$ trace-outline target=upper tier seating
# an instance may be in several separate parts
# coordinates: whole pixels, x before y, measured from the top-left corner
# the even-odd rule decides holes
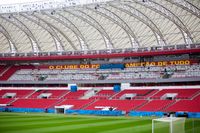
[[[103,70],[99,69],[96,70],[92,69],[84,69],[70,70],[72,69],[66,70],[53,70],[45,68],[37,69],[21,67],[22,66],[12,66],[4,76],[0,78],[0,80],[8,80],[6,79],[13,81],[34,81],[43,80],[47,81],[58,80],[56,81],[65,80],[118,80],[139,79],[149,79],[176,78],[182,78],[199,77],[200,75],[200,65],[178,65],[176,66],[170,66],[164,67],[156,66],[140,67],[126,68],[122,70],[120,69],[107,69]]]
[[[8,69],[4,71],[6,72],[2,73],[4,74],[0,76],[0,80],[7,80],[20,68],[15,66],[11,66],[7,68]]]
[[[5,96],[6,93],[15,93],[17,94],[13,97],[16,98],[24,98],[33,92],[33,90],[0,90],[0,95],[1,99],[4,95]]]
[[[28,97],[31,98],[38,98],[38,96],[40,96],[42,94],[51,93],[51,95],[47,98],[62,98],[60,97],[68,93],[70,91],[68,90],[39,90],[35,91],[31,96]]]
[[[49,108],[53,108],[55,104],[59,102],[61,100],[57,99],[18,99],[12,103],[10,107],[19,108],[42,108],[44,109]]]
[[[175,97],[178,99],[189,99],[190,98],[198,92],[199,92],[199,89],[165,89],[158,92],[158,93],[151,97],[151,98],[158,99],[159,99],[164,95],[168,93],[175,93],[179,94]]]
[[[155,100],[148,102],[148,103],[141,107],[136,110],[140,111],[161,111],[162,110],[170,104],[176,101],[173,100]]]
[[[116,108],[116,110],[120,110],[128,112],[128,111],[132,110],[138,106],[139,106],[145,102],[147,101],[145,100],[99,100],[93,103],[89,106],[86,108],[84,109],[89,110],[102,110],[102,108],[99,108],[100,106],[105,107],[110,107],[108,106]]]
[[[80,100],[76,100],[69,99],[65,100],[58,104],[57,106],[66,105],[73,105],[73,108],[70,109],[81,109],[92,101],[93,100],[86,100],[84,99]]]
[[[0,76],[1,74],[1,73],[5,70],[6,66],[7,65],[0,65]]]

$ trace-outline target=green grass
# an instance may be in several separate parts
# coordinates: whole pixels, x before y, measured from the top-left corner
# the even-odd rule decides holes
[[[46,114],[45,113],[41,114],[33,113],[2,113],[4,112],[0,113],[0,133],[151,133],[151,123],[152,118],[148,117],[138,118],[140,117],[110,117],[90,116],[68,115]],[[187,119],[185,125],[186,133],[200,133],[200,119]],[[164,125],[158,129],[158,133],[167,133],[167,129]]]

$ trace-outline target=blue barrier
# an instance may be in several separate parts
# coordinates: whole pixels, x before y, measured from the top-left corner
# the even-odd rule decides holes
[[[46,110],[45,109],[35,108],[8,108],[8,110],[6,111],[11,112],[46,112]]]
[[[122,116],[123,114],[123,112],[122,111],[118,111],[114,110],[115,111],[109,111],[95,110],[67,110],[66,109],[65,114],[73,114],[88,115],[93,115],[108,116]]]
[[[0,110],[0,112],[5,112],[6,109],[3,107],[1,107]]]
[[[99,69],[117,69],[115,68],[120,69],[124,69],[124,64],[101,64]]]
[[[200,112],[188,112],[188,118],[200,118]]]
[[[47,109],[47,113],[55,113],[55,109]]]
[[[161,117],[165,114],[162,112],[154,112],[140,111],[131,111],[129,114],[129,116],[154,116]]]

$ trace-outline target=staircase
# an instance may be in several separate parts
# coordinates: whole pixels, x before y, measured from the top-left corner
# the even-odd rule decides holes
[[[69,91],[65,93],[58,98],[60,99],[64,99],[65,95],[66,95],[71,92]]]
[[[86,108],[97,101],[99,100],[97,99],[94,100],[80,108],[81,109],[85,109]]]
[[[10,77],[11,76],[20,68],[16,66],[9,66],[2,74],[0,77],[0,80],[8,80]]]
[[[164,107],[159,110],[160,111],[164,111],[169,107],[173,105],[179,101],[181,100],[176,100],[176,101],[171,103]]]
[[[200,94],[200,89],[198,92],[191,97],[191,101],[192,100],[199,96]]]
[[[9,105],[10,105],[14,102],[20,98],[15,98],[15,99],[10,101],[8,104]]]
[[[93,96],[95,95],[95,94],[94,90],[89,90],[83,94],[85,95],[80,98],[81,99],[88,99]]]
[[[5,66],[1,72],[0,75],[0,77],[4,75],[4,73],[8,71],[11,67],[12,66]]]
[[[38,90],[35,90],[26,96],[24,97],[27,98],[28,98]]]
[[[151,97],[152,97],[161,91],[162,90],[157,90],[157,92],[153,93],[153,94],[148,96],[149,99],[151,99]]]
[[[60,99],[59,101],[54,104],[53,103],[51,107],[53,108],[57,105],[63,102],[64,100],[65,99]]]
[[[145,102],[138,106],[133,109],[134,110],[136,110],[144,106],[150,102],[152,100],[149,100]]]
[[[110,99],[112,99],[122,91],[118,92],[109,98]]]

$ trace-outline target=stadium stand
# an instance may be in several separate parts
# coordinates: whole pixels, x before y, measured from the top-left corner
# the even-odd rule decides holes
[[[175,102],[174,100],[153,100],[151,101],[150,101],[141,107],[136,110],[138,111],[161,111],[166,107]]]
[[[49,108],[54,107],[55,104],[61,100],[57,99],[17,99],[17,100],[11,103],[9,107],[10,108],[41,108],[45,109]]]
[[[25,98],[34,91],[32,90],[14,90],[8,89],[10,90],[0,90],[0,97],[3,98]]]
[[[36,90],[33,94],[28,97],[31,98],[52,98],[57,99],[61,98],[61,97],[69,92],[68,90]]]
[[[83,95],[84,97],[84,93],[88,90],[79,90],[75,92],[70,92],[65,95],[64,98],[67,99],[78,99],[82,97]]]
[[[112,98],[113,99],[122,99],[124,95],[129,94],[134,94],[136,95],[132,98],[135,99],[141,99],[144,98],[142,99],[149,97],[147,96],[151,94],[149,93],[154,93],[154,90],[148,90],[150,89],[147,90],[143,89],[139,89],[137,90],[124,90],[119,93]]]
[[[112,96],[116,94],[117,93],[112,90],[101,90],[95,94],[96,95],[89,98],[92,99],[108,99],[112,97]]]
[[[195,94],[199,92],[199,91],[198,89],[194,89],[190,88],[192,89],[167,89],[159,91],[158,93],[151,97],[151,98],[156,99],[161,99],[161,97],[167,94],[178,94],[174,97],[177,99],[188,99],[195,95]]]
[[[9,98],[0,98],[0,106],[3,104],[8,104],[15,99]]]
[[[88,100],[83,99],[81,100],[76,100],[68,99],[61,102],[62,103],[57,104],[57,106],[66,105],[73,105],[73,107],[69,109],[82,109],[92,102],[94,101],[90,100],[86,99]]]
[[[52,81],[57,80],[55,81],[64,80],[116,80],[137,79],[149,79],[154,78],[152,79],[163,78],[180,78],[195,77],[199,77],[200,73],[200,66],[198,65],[189,65],[191,66],[185,65],[178,66],[162,67],[141,67],[127,68],[123,70],[119,69],[112,70],[106,69],[108,70],[100,70],[102,69],[96,70],[91,69],[67,70],[59,70],[39,69],[41,70],[35,69],[20,69],[17,71],[18,67],[12,66],[11,72],[7,74],[4,74],[2,78],[0,80],[4,80],[17,81],[25,80],[32,81],[44,80],[48,81]]]
[[[90,105],[86,108],[84,109],[89,110],[98,110],[107,109],[107,111],[110,107],[114,109],[112,110],[120,110],[128,112],[132,110],[138,106],[139,106],[146,102],[146,100],[99,100]]]
[[[174,104],[173,105],[168,107],[165,111],[172,112],[182,111],[189,112],[199,112],[200,110],[200,104],[199,106],[200,101],[198,100],[181,100],[179,101],[178,101]]]
[[[148,114],[165,113],[182,111],[195,114],[194,116],[200,118],[200,43],[199,6],[200,4],[198,0],[190,2],[185,0],[137,0],[127,1],[119,0],[106,2],[109,0],[92,0],[88,3],[82,3],[78,0],[61,0],[59,4],[55,0],[52,2],[20,3],[12,5],[0,5],[0,104],[0,111],[45,112],[49,112],[54,113],[56,106],[70,106],[67,111],[85,111],[103,114],[101,111],[108,111],[112,112],[117,111],[124,115],[128,113],[133,112],[140,116]],[[36,110],[24,110],[28,108],[33,108]],[[66,110],[62,110],[61,113],[66,113]]]

